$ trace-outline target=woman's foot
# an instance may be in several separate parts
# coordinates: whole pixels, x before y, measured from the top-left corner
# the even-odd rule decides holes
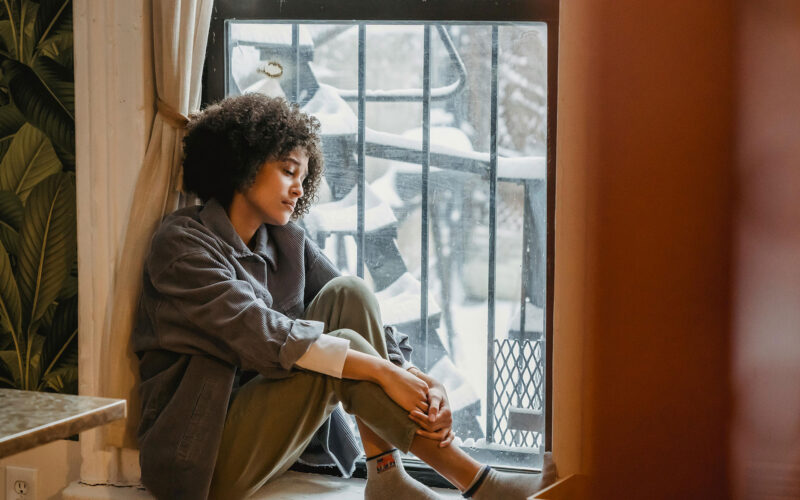
[[[516,473],[508,473],[496,471],[487,465],[483,466],[470,485],[464,492],[464,496],[476,500],[494,500],[498,499],[511,500],[525,500],[538,491],[552,484],[555,480],[555,469],[549,453],[544,456],[543,470],[541,474]]]
[[[404,470],[399,451],[395,449],[372,457],[367,458],[367,483],[365,489],[365,500],[385,500],[389,498],[393,500],[436,500],[440,498],[432,490],[415,480]]]

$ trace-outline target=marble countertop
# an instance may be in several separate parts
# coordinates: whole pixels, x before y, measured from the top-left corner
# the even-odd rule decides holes
[[[0,458],[55,440],[61,439],[115,420],[125,418],[126,414],[126,400],[118,399],[23,391],[8,389],[0,389]]]

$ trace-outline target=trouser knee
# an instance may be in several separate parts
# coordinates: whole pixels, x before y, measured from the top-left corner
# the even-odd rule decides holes
[[[377,309],[378,305],[376,297],[366,284],[363,279],[353,276],[339,276],[328,282],[323,288],[320,293],[325,295],[330,294],[334,294],[350,303],[354,301],[360,302],[368,309]]]

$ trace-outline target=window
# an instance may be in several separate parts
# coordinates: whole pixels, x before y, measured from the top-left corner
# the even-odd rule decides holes
[[[481,460],[505,467],[539,469],[543,452],[550,447],[550,368],[552,337],[553,229],[558,1],[479,3],[466,12],[461,1],[423,2],[264,1],[256,3],[218,0],[212,22],[205,81],[204,102],[246,92],[281,93],[321,120],[326,169],[325,184],[319,202],[302,224],[343,272],[364,277],[379,297],[385,324],[393,324],[410,337],[415,349],[412,361],[447,385],[461,446]]]

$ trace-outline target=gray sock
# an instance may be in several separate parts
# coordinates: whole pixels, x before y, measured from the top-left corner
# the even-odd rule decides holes
[[[367,481],[365,489],[365,500],[385,500],[389,497],[393,500],[437,500],[441,498],[431,490],[417,481],[407,474],[403,467],[399,451],[396,449],[367,459]]]
[[[532,494],[553,484],[557,478],[557,471],[550,452],[545,452],[543,459],[543,465],[541,474],[513,473],[507,473],[495,471],[488,466],[481,468],[463,495],[465,497],[477,500],[493,500],[498,499],[509,500],[526,499]]]
[[[542,489],[541,474],[511,473],[499,472],[485,465],[476,477],[471,488],[464,492],[462,496],[476,500],[525,500],[534,493]]]

